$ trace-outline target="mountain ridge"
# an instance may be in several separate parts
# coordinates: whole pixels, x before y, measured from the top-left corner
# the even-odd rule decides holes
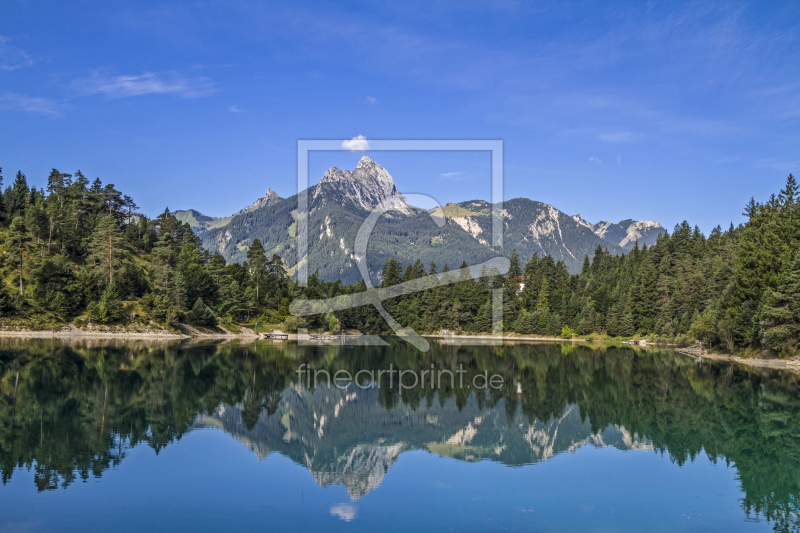
[[[446,205],[442,209],[446,223],[439,228],[432,218],[433,212],[411,206],[397,187],[388,171],[365,155],[352,171],[331,167],[317,184],[308,188],[308,255],[298,260],[309,262],[309,272],[317,271],[323,279],[355,282],[361,279],[355,261],[355,237],[364,220],[375,207],[381,205],[389,210],[378,220],[371,234],[367,251],[368,268],[375,282],[379,282],[382,263],[393,257],[406,265],[420,259],[426,266],[433,261],[440,270],[445,264],[454,269],[463,263],[476,264],[516,249],[523,257],[551,255],[555,261],[564,261],[570,272],[579,272],[585,255],[592,257],[598,245],[613,254],[625,253],[640,238],[640,244],[653,244],[658,235],[664,231],[658,223],[628,219],[616,224],[602,222],[592,226],[578,215],[571,217],[551,205],[525,198],[515,198],[504,202],[501,214],[504,227],[504,244],[502,248],[491,248],[492,205],[487,201],[477,200]],[[195,210],[175,212],[179,219],[190,224],[210,251],[220,253],[230,262],[245,262],[247,249],[255,238],[260,239],[268,254],[276,253],[281,256],[292,274],[298,265],[296,232],[298,213],[297,195],[282,199],[270,189],[266,195],[246,208],[224,219],[205,216]]]

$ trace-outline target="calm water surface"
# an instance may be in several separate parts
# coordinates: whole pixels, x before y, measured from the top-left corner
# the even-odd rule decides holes
[[[0,531],[138,531],[143,530],[340,531],[800,531],[800,404],[798,376],[715,363],[699,363],[673,352],[551,344],[463,347],[435,344],[424,354],[393,338],[386,347],[310,347],[284,343],[157,343],[82,340],[74,342],[0,339],[0,469]],[[401,388],[385,376],[376,388],[311,386],[297,374],[300,363],[317,371],[407,369],[465,370],[462,387],[449,385]],[[483,372],[504,378],[501,389],[477,390],[465,387]]]

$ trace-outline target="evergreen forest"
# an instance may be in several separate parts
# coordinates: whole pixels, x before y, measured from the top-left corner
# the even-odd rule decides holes
[[[477,278],[465,273],[466,263],[455,265],[416,262],[405,266],[392,257],[384,263],[381,275],[382,288],[436,274],[443,281],[437,287],[387,300],[383,305],[397,321],[422,333],[451,332],[469,334],[490,333],[493,288],[503,291],[503,329],[507,334],[555,337],[636,337],[687,344],[696,340],[726,352],[761,353],[782,358],[797,353],[800,331],[800,201],[796,179],[790,174],[783,189],[762,203],[752,199],[744,208],[746,223],[724,229],[718,226],[707,236],[685,221],[661,236],[653,246],[636,247],[624,254],[613,254],[598,245],[592,257],[585,256],[580,274],[570,274],[564,261],[545,256],[522,257],[515,251],[510,254],[510,268],[505,275],[484,269]],[[376,309],[367,306],[308,317],[290,316],[289,303],[297,299],[320,299],[367,290],[364,281],[353,284],[325,280],[317,273],[310,274],[307,288],[293,282],[281,258],[254,239],[241,263],[227,263],[219,253],[209,253],[187,223],[181,222],[167,209],[152,220],[140,212],[133,199],[98,179],[90,181],[79,171],[69,175],[53,169],[44,188],[31,187],[21,171],[0,195],[0,266],[4,282],[0,288],[0,328],[58,329],[64,326],[157,327],[179,332],[183,323],[208,332],[258,322],[292,332],[304,326],[312,331],[386,333],[391,331]]]

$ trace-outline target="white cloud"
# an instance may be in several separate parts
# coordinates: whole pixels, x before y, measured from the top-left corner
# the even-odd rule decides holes
[[[70,85],[75,89],[86,94],[104,94],[110,99],[138,96],[150,94],[176,94],[185,98],[194,98],[207,96],[217,91],[209,78],[204,77],[186,78],[174,71],[159,73],[145,72],[139,75],[105,76],[96,71],[88,78],[76,80]]]
[[[374,104],[378,103],[378,100],[376,98],[369,96],[367,96],[365,100],[367,104],[368,103],[370,104]]]
[[[343,148],[354,152],[361,151],[369,150],[369,143],[365,136],[359,135],[352,139],[343,141],[341,145]]]
[[[602,164],[602,161],[598,158],[594,156],[589,157],[589,161],[594,163],[598,165]]]
[[[621,165],[621,156],[618,155],[617,158],[617,164],[620,165]]]
[[[30,112],[37,113],[50,117],[57,117],[61,116],[58,103],[48,98],[38,97],[33,97],[24,95],[7,93],[0,96],[0,109]]]
[[[35,61],[33,57],[23,50],[10,44],[10,38],[0,35],[0,70],[11,71],[25,66],[29,66],[33,65]]]
[[[338,517],[343,520],[347,522],[352,521],[356,517],[357,511],[357,507],[351,504],[343,503],[331,507],[330,510],[331,515]]]
[[[452,172],[448,172],[442,173],[439,176],[441,179],[452,182],[465,181],[474,179],[475,177],[470,175],[465,172],[461,171],[456,171]]]
[[[628,142],[633,140],[633,134],[630,132],[618,132],[616,133],[611,133],[601,134],[599,137],[601,140],[609,142],[618,143]]]
[[[229,110],[234,113],[239,113],[244,112],[240,109],[239,109],[237,104],[235,104],[231,106],[230,105]]]

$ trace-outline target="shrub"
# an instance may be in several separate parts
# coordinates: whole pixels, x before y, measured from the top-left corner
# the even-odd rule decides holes
[[[288,333],[296,333],[299,328],[305,328],[306,324],[305,320],[301,317],[290,315],[285,320],[283,324],[283,330]]]
[[[203,303],[202,297],[198,297],[189,315],[191,321],[196,324],[208,326],[215,326],[217,321],[216,317],[211,309]]]
[[[575,331],[567,325],[565,325],[561,330],[560,336],[563,338],[573,338],[575,335]]]
[[[122,317],[123,309],[122,303],[118,296],[115,284],[111,283],[106,289],[98,302],[92,302],[89,307],[89,315],[92,321],[98,322],[102,324],[105,324],[119,320]]]
[[[331,310],[326,316],[326,320],[327,326],[329,332],[334,335],[338,334],[341,330],[341,326],[340,322]]]

